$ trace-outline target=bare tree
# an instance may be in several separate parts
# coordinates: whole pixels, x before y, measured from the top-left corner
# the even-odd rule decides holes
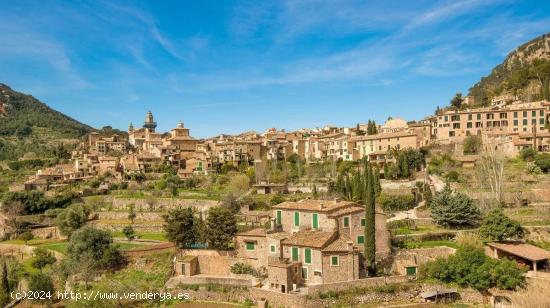
[[[482,189],[489,188],[491,192],[491,199],[495,200],[500,205],[503,200],[503,186],[504,172],[505,158],[502,152],[498,150],[494,143],[490,142],[484,144],[484,148],[481,154],[481,158],[478,163],[476,173],[478,181]]]

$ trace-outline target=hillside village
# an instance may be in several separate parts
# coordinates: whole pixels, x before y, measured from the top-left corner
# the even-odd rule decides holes
[[[44,301],[14,300],[5,295],[14,290],[45,290],[91,292],[186,292],[192,300],[173,300],[165,305],[211,302],[220,306],[298,307],[371,305],[376,306],[415,304],[419,307],[458,304],[500,307],[549,306],[548,297],[532,296],[547,291],[550,277],[550,103],[548,93],[530,98],[502,91],[480,103],[479,97],[457,95],[449,105],[422,119],[389,118],[381,124],[371,120],[349,127],[306,128],[295,131],[272,128],[260,133],[254,132],[197,139],[181,120],[168,132],[158,132],[153,110],[146,113],[143,122],[133,118],[126,132],[107,128],[96,130],[73,124],[67,126],[83,135],[47,143],[39,149],[52,149],[49,157],[27,150],[21,158],[2,161],[0,187],[2,210],[0,217],[1,289],[0,300],[3,305],[70,305],[55,297]],[[15,147],[20,139],[27,141],[41,130],[31,126],[27,129],[13,128],[5,143]],[[112,300],[100,303],[107,306],[145,306],[159,304],[146,299]],[[0,99],[0,119],[9,118],[16,110],[9,94]],[[32,149],[32,141],[21,146]]]

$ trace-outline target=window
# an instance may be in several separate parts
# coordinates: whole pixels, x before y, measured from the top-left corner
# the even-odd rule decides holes
[[[532,124],[535,125],[536,125],[536,120],[534,117],[532,120]]]
[[[444,116],[444,121],[447,122],[448,120],[448,116]]]
[[[344,217],[343,220],[343,227],[345,228],[349,227],[350,222],[349,221],[350,218],[348,217]]]
[[[306,248],[304,251],[304,264],[311,264],[312,262],[312,250],[310,248]]]
[[[523,119],[523,125],[527,125],[528,124],[528,120],[527,119]]]
[[[318,213],[313,213],[312,216],[312,228],[314,229],[318,229]]]
[[[406,267],[406,272],[407,276],[415,276],[416,274],[416,272],[417,268],[415,267]]]
[[[536,112],[534,109],[532,112],[532,117],[536,117]]]
[[[468,114],[468,120],[472,120],[472,114]]]
[[[517,111],[513,113],[515,119],[516,118],[518,117],[518,112]]]
[[[360,244],[364,244],[364,235],[361,235],[357,236],[357,243]]]
[[[255,243],[253,242],[246,242],[246,250],[255,250]]]
[[[514,121],[513,119],[514,126],[518,126],[518,121],[516,118]]]
[[[339,266],[339,256],[331,256],[331,266]]]
[[[299,212],[294,212],[294,225],[295,227],[299,227],[300,223],[300,219]]]
[[[527,117],[527,111],[523,111],[523,116],[524,118]]]
[[[545,119],[544,118],[540,118],[540,125],[544,125],[545,123]]]
[[[544,116],[544,110],[540,110],[540,116]]]
[[[291,250],[291,257],[292,261],[299,261],[299,257],[298,256],[299,252],[299,248],[297,247],[292,247]]]
[[[477,120],[481,120],[481,114],[477,114]]]
[[[276,212],[276,222],[278,225],[282,224],[282,211],[278,210]]]
[[[472,122],[468,122],[467,124],[467,128],[472,128],[473,127],[473,123]]]
[[[270,245],[270,251],[271,253],[275,253],[276,251],[276,246],[274,245]]]
[[[361,226],[366,226],[366,220],[367,219],[363,218],[361,220]]]

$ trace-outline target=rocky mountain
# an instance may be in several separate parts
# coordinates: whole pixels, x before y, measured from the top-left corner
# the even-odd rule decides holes
[[[505,96],[514,97],[526,101],[534,101],[544,99],[550,99],[550,91],[549,87],[550,77],[550,32],[528,42],[518,47],[507,56],[504,62],[495,67],[488,76],[484,77],[469,90],[469,95],[474,97],[476,105],[487,105],[495,96]]]
[[[32,96],[17,92],[6,85],[0,83],[0,160],[12,160],[17,159],[28,153],[33,153],[40,157],[47,157],[51,155],[60,142],[69,143],[73,143],[78,141],[82,137],[94,129],[67,116],[62,113],[52,109]]]

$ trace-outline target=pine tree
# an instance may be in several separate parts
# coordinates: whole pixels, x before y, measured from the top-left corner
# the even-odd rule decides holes
[[[374,135],[378,133],[377,128],[376,122],[373,120],[372,123],[372,134]]]
[[[367,169],[367,197],[366,195],[367,203],[366,201],[365,219],[366,223],[364,232],[365,240],[365,254],[367,269],[369,276],[374,276],[376,272],[375,255],[376,255],[375,238],[375,196],[374,183],[372,171],[370,164]]]

